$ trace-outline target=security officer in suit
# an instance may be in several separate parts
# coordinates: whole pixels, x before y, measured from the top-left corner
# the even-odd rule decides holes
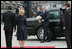
[[[46,7],[44,6],[42,6],[41,17],[42,15],[42,26],[44,30],[43,39],[42,38],[41,43],[45,43],[44,42],[47,35],[47,40],[50,41],[49,36],[48,38],[49,34],[47,31],[49,25],[49,21],[48,17],[49,18],[47,10],[46,12]]]
[[[69,48],[71,48],[71,8],[69,3],[66,3],[65,5],[65,9],[67,10],[62,10],[64,15],[63,20],[62,18],[64,32],[65,32],[65,37],[68,49]]]
[[[36,16],[42,15],[41,14],[41,10],[39,5],[35,8],[37,9],[36,12],[37,13]]]
[[[25,7],[21,4],[16,10],[16,12],[15,10],[17,17],[20,10],[21,9]]]
[[[13,31],[13,27],[15,30],[15,23],[16,25],[15,20],[15,15],[12,11],[13,9],[10,5],[8,8],[9,10],[8,11],[3,13],[3,17],[2,21],[4,22],[4,28],[6,41],[7,48],[12,48],[12,39]]]

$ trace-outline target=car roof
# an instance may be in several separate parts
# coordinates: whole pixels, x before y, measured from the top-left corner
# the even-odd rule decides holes
[[[47,9],[47,11],[51,11],[60,10],[60,8],[51,8]]]

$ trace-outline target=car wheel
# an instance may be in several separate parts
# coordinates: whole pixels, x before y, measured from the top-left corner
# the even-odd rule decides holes
[[[44,29],[41,27],[39,27],[37,31],[37,36],[39,40],[42,40],[43,39]],[[49,30],[48,28],[48,32],[51,32],[50,28]],[[47,39],[46,37],[45,40]]]
[[[37,31],[37,36],[39,40],[42,40],[43,39],[44,29],[41,27],[39,27]]]

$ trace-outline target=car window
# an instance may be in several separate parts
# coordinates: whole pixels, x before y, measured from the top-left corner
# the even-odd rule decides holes
[[[59,11],[50,11],[49,14],[49,18],[52,19],[59,19]]]

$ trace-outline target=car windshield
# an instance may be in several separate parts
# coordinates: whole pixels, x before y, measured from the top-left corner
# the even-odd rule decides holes
[[[59,11],[50,11],[49,14],[49,18],[52,19],[59,19]]]

